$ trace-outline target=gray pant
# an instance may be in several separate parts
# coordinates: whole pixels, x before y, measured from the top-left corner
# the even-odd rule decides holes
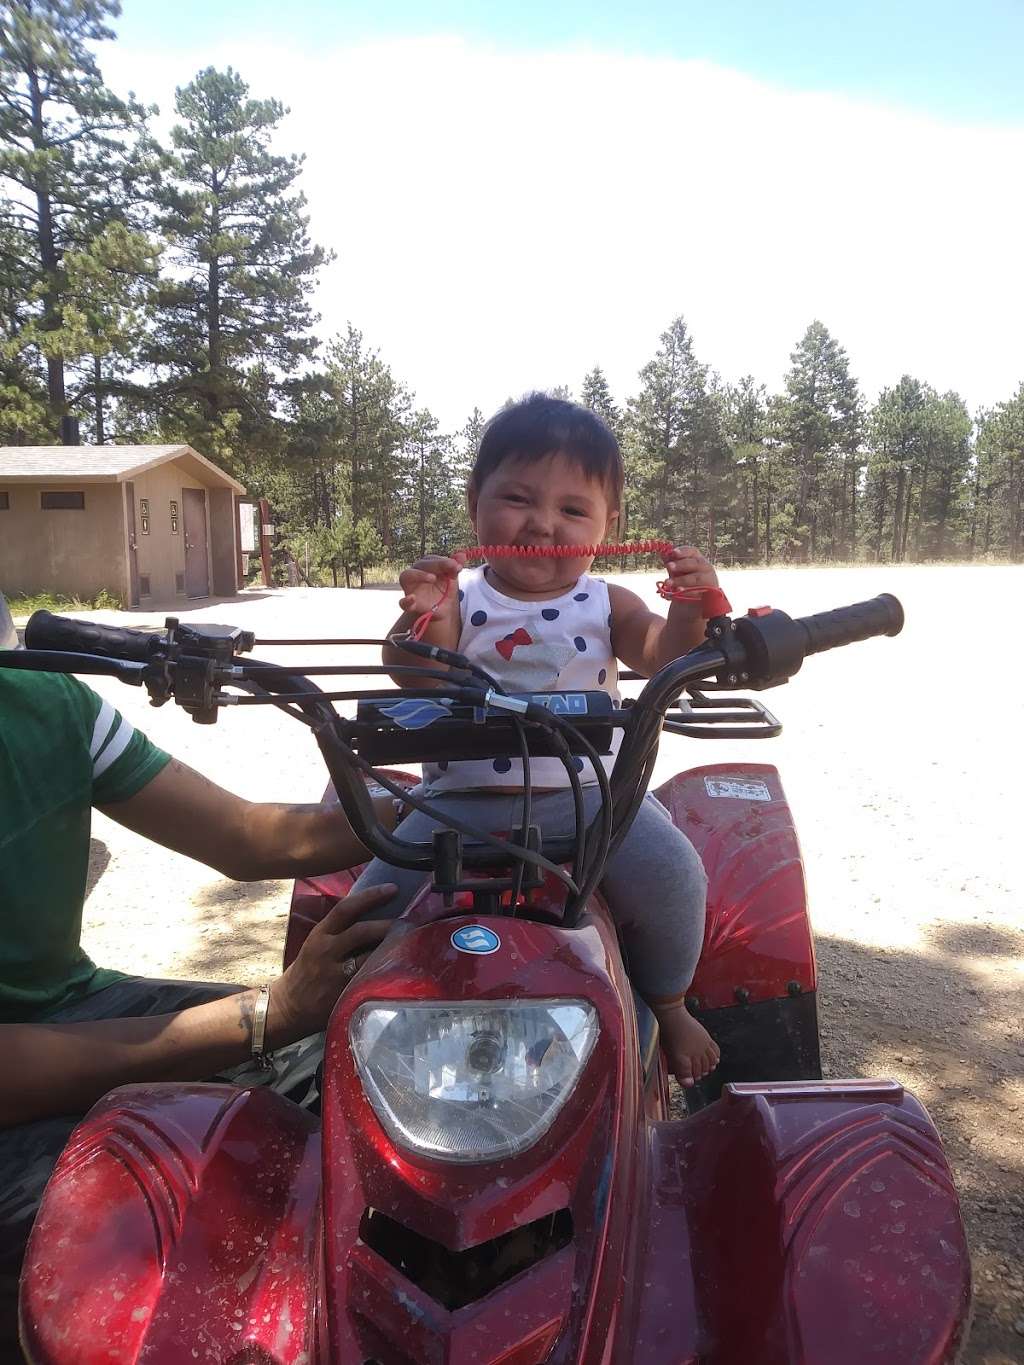
[[[621,935],[633,984],[645,998],[667,997],[684,992],[693,976],[703,942],[707,878],[699,855],[654,796],[647,794],[627,834],[606,866],[601,888]],[[487,832],[507,832],[521,825],[522,796],[482,792],[442,794],[432,798],[443,811]],[[391,867],[375,858],[357,880],[356,891],[390,881],[398,883],[399,893],[381,914],[398,915],[430,877],[418,871]],[[570,791],[535,793],[531,818],[549,838],[572,833],[573,805]],[[426,815],[413,810],[401,824],[398,834],[412,842],[429,842],[433,831],[443,827]],[[594,815],[599,799],[597,787],[583,789],[588,819]]]
[[[29,1234],[46,1184],[60,1154],[83,1115],[79,1113],[39,1120],[0,1130],[0,1361],[14,1361],[22,1359],[17,1342],[17,1292],[20,1269]],[[63,1022],[151,1016],[177,1012],[246,989],[232,984],[161,980],[129,977],[54,1011],[38,1022]],[[324,1034],[319,1034],[276,1051],[274,1070],[264,1070],[248,1062],[209,1079],[249,1088],[266,1085],[305,1107],[314,1106],[319,1099],[316,1083],[317,1068],[323,1054]]]

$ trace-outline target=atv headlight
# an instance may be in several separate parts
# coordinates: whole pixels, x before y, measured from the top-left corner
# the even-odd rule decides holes
[[[580,1000],[547,1000],[496,1004],[491,1002],[364,1004],[352,1015],[350,1041],[364,1089],[379,1119],[395,1142],[432,1157],[455,1162],[488,1161],[525,1151],[543,1135],[571,1093],[598,1037],[598,1022],[594,1006]]]

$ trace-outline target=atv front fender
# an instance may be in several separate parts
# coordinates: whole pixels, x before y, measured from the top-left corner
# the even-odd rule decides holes
[[[944,1365],[955,1360],[964,1336],[970,1297],[970,1264],[956,1192],[935,1130],[922,1106],[896,1082],[882,1080],[728,1085],[722,1099],[688,1120],[652,1125],[652,1216],[633,1358],[651,1365],[753,1365]]]
[[[100,1101],[76,1130],[54,1170],[31,1236],[22,1279],[20,1304],[23,1347],[32,1365],[175,1365],[190,1361],[267,1360],[294,1365],[311,1360],[315,1253],[319,1238],[320,1138],[318,1125],[300,1109],[267,1090],[243,1091],[224,1084],[122,1086]]]

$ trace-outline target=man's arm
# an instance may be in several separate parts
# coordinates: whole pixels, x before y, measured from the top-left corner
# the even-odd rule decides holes
[[[335,871],[364,861],[371,855],[357,839],[340,806],[288,805],[250,802],[222,788],[174,758],[155,777],[130,798],[98,807],[110,818],[157,843],[198,860],[237,880],[284,878]],[[379,817],[389,830],[396,822],[391,797],[377,799],[374,804]]]
[[[80,1022],[0,1025],[0,1129],[54,1115],[83,1113],[100,1097],[119,1085],[141,1082],[202,1080],[250,1058],[256,990],[246,990],[168,1015]],[[358,921],[358,917],[385,905],[397,889],[390,884],[353,894],[338,903],[310,933],[292,965],[271,984],[265,1039],[268,1051],[323,1030],[349,978],[342,969],[348,958],[377,946],[391,928],[390,921]]]

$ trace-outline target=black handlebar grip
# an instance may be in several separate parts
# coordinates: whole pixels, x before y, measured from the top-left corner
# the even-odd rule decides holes
[[[147,662],[163,638],[159,635],[146,633],[131,629],[104,625],[62,617],[41,609],[30,617],[25,630],[25,648],[78,653],[141,662]]]
[[[890,594],[882,594],[873,599],[807,617],[797,618],[796,624],[804,628],[807,639],[806,656],[880,635],[894,636],[903,629],[904,615],[900,601]]]

